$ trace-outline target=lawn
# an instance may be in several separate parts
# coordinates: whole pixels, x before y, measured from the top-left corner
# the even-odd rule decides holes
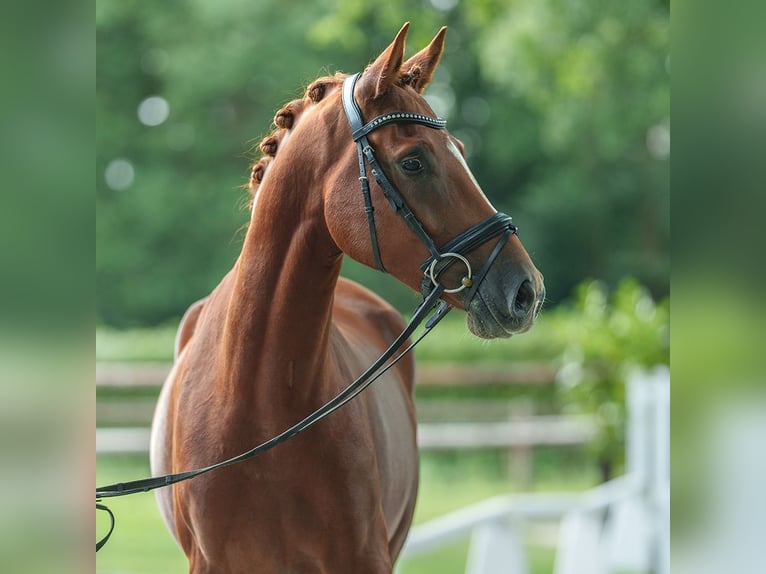
[[[447,357],[450,362],[469,363],[545,362],[558,357],[559,348],[551,344],[552,332],[556,318],[553,312],[549,317],[543,314],[534,329],[520,337],[515,337],[511,340],[482,340],[472,335],[466,325],[465,314],[453,310],[418,346],[416,352],[417,360],[425,362],[443,362]],[[96,352],[98,361],[172,361],[175,334],[178,324],[174,323],[163,326],[123,330],[101,327],[96,330]]]

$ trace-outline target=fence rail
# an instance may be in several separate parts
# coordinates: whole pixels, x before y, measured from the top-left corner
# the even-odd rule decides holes
[[[484,365],[468,366],[461,364],[433,364],[423,363],[418,366],[416,378],[418,385],[433,386],[454,386],[475,384],[490,385],[551,385],[555,378],[555,370],[550,364],[540,363],[517,363],[506,365]],[[106,389],[153,387],[161,386],[171,368],[171,364],[151,362],[121,363],[102,362],[96,364],[96,380],[97,388]]]
[[[586,444],[596,435],[597,429],[594,418],[578,416],[535,416],[530,401],[473,399],[463,400],[426,399],[418,401],[418,446],[424,450],[500,449],[508,451],[508,473],[524,487],[530,486],[533,480],[533,466],[532,449],[541,446],[569,446]],[[169,363],[115,363],[103,362],[96,365],[97,389],[106,393],[97,400],[96,453],[101,454],[144,454],[148,452],[150,432],[148,428],[154,408],[155,396],[171,368]],[[418,366],[417,384],[422,387],[552,385],[556,372],[550,364],[532,363],[472,366],[441,363],[437,365],[426,363]],[[140,391],[124,397],[118,391]],[[442,422],[445,415],[450,417],[449,422]]]
[[[509,421],[497,423],[418,423],[418,444],[420,448],[428,450],[458,450],[465,449],[530,447],[548,445],[574,445],[586,443],[594,437],[596,432],[596,423],[591,417],[579,416],[540,416],[518,421]],[[105,427],[96,429],[96,450],[98,454],[141,453],[148,452],[149,440],[149,429],[144,427]]]

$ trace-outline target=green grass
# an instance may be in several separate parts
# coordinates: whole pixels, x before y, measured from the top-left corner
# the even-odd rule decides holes
[[[170,362],[173,358],[174,343],[177,324],[159,327],[138,328],[121,330],[105,327],[99,327],[96,331],[96,361],[113,361],[117,362],[146,361]]]
[[[470,333],[465,322],[465,314],[453,310],[417,347],[416,354],[418,360],[425,362],[443,362],[447,360],[458,363],[495,363],[547,361],[556,357],[559,349],[551,345],[550,329],[544,315],[537,326],[528,333],[513,338],[488,341],[479,339]],[[177,324],[167,326],[121,330],[105,327],[98,328],[96,334],[96,357],[98,361],[172,361],[174,341]]]
[[[96,554],[96,572],[102,574],[162,574],[188,572],[188,564],[185,557],[165,527],[156,505],[154,495],[149,492],[121,498],[116,498],[104,501],[116,515],[116,526],[109,543]],[[96,480],[97,486],[149,476],[148,459],[144,456],[99,456],[97,460]],[[96,532],[101,535],[108,530],[108,518],[104,512],[97,512]]]
[[[96,571],[101,574],[162,574],[187,571],[188,566],[185,558],[166,529],[157,509],[153,493],[146,493],[105,501],[117,516],[117,525],[110,541],[96,556]],[[449,457],[427,454],[421,460],[421,486],[415,514],[415,523],[423,522],[489,497],[514,491],[514,485],[487,464],[484,456],[469,457],[457,466]],[[462,540],[433,553],[402,563],[402,574],[462,574],[468,547],[468,540]],[[97,460],[96,483],[100,485],[149,476],[147,456],[99,456]],[[577,469],[566,475],[558,474],[555,478],[544,475],[536,483],[536,490],[582,490],[594,484],[596,476],[582,469]],[[532,574],[546,574],[551,572],[553,554],[550,548],[530,547],[528,553]],[[97,515],[97,533],[104,533],[108,527],[108,518],[100,511]]]

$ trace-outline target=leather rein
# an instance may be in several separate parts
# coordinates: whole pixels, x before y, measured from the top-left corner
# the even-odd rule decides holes
[[[361,188],[370,231],[372,249],[376,264],[381,271],[386,272],[380,255],[369,183],[366,173],[369,164],[371,174],[377,182],[393,211],[400,215],[408,226],[425,245],[431,255],[419,266],[424,275],[421,290],[423,298],[406,327],[381,356],[353,382],[332,399],[284,431],[242,454],[206,467],[184,472],[108,485],[96,488],[96,509],[109,513],[110,521],[109,532],[96,543],[96,552],[108,541],[114,529],[115,519],[111,510],[98,502],[102,499],[149,491],[174,484],[254,457],[298,435],[351,401],[404,357],[422,340],[452,308],[439,299],[443,293],[454,293],[467,289],[464,298],[466,306],[471,300],[502,248],[517,230],[508,214],[496,213],[465,231],[439,249],[410,209],[402,196],[384,173],[367,138],[370,132],[392,123],[414,123],[441,130],[446,128],[446,120],[411,112],[391,112],[379,116],[365,124],[359,107],[354,98],[354,88],[360,74],[345,78],[342,95],[343,108],[350,125],[353,139],[357,145]],[[465,255],[496,236],[501,236],[481,269],[475,275]],[[457,288],[448,289],[438,280],[441,273],[458,261],[466,267],[466,274]],[[399,350],[435,308],[439,306],[426,322],[423,332],[403,350]]]

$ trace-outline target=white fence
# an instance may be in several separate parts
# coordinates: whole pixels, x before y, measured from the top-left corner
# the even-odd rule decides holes
[[[418,423],[418,444],[420,448],[431,450],[448,450],[481,448],[530,447],[548,445],[574,445],[586,443],[595,436],[596,428],[592,418],[584,416],[535,416],[526,420],[480,423]],[[150,428],[105,427],[96,429],[96,453],[101,454],[141,454],[149,451]]]
[[[669,574],[669,369],[662,367],[650,372],[636,372],[629,378],[627,392],[626,475],[579,494],[535,494],[499,496],[459,510],[413,528],[405,545],[397,570],[398,574],[406,574],[406,559],[427,553],[462,537],[471,536],[465,574],[528,574],[525,549],[526,529],[535,521],[558,520],[559,525],[553,574],[610,574],[618,572]]]
[[[430,398],[418,402],[418,444],[422,450],[451,450],[485,448],[508,450],[509,474],[521,485],[528,487],[534,482],[532,449],[541,446],[565,446],[582,445],[591,441],[597,431],[594,419],[586,416],[536,416],[531,402],[516,399],[512,402],[481,399],[462,399],[458,401]],[[100,425],[96,430],[96,453],[101,454],[144,454],[148,452],[150,432],[148,428],[159,389],[171,366],[164,363],[101,363],[96,366],[97,388],[106,395],[97,400],[97,419]],[[425,364],[418,369],[418,386],[451,386],[480,385],[501,386],[516,385],[551,386],[555,377],[555,369],[549,364],[527,363],[497,366],[464,366],[446,363],[437,365]],[[135,391],[140,393],[124,395],[123,391]],[[450,417],[449,422],[438,422],[446,416]]]

